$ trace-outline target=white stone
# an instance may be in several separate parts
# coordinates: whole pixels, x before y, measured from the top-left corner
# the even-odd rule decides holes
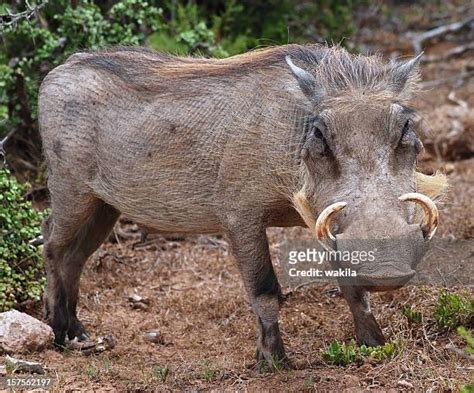
[[[19,353],[29,351],[39,351],[52,344],[54,338],[54,334],[51,327],[27,314],[12,309],[12,311],[0,313],[0,353]]]

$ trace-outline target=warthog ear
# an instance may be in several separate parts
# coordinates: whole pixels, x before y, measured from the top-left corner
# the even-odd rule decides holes
[[[294,75],[301,89],[308,99],[316,105],[320,103],[324,95],[324,89],[318,84],[316,79],[313,75],[301,68],[297,66],[292,62],[291,58],[288,54],[285,58],[287,63]]]
[[[400,93],[406,88],[409,94],[412,89],[414,84],[417,82],[418,76],[418,65],[421,59],[423,52],[414,58],[406,62],[402,63],[395,63],[390,65],[391,82],[392,82],[391,86],[394,92]]]

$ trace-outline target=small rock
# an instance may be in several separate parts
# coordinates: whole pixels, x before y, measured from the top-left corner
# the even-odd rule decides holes
[[[50,326],[26,314],[12,309],[12,311],[0,313],[0,352],[11,353],[19,353],[27,351],[39,351],[52,344],[54,338],[54,334]]]
[[[131,303],[131,307],[134,309],[139,309],[144,311],[148,311],[149,310],[149,306],[146,304],[141,302],[137,302],[135,303]]]
[[[133,309],[140,309],[144,311],[148,311],[150,302],[148,298],[145,298],[135,293],[128,296],[128,300],[130,304]]]
[[[143,303],[148,305],[149,303],[149,299],[147,298],[145,298],[135,293],[128,296],[128,298],[129,302],[134,303]]]
[[[155,330],[153,330],[146,332],[144,335],[144,339],[147,341],[154,343],[160,344],[164,344],[164,340],[163,337],[160,332],[159,332]]]
[[[398,386],[400,386],[412,389],[414,388],[413,384],[405,380],[399,380],[397,383]]]
[[[29,373],[44,374],[45,372],[43,367],[41,363],[28,361],[14,358],[7,355],[6,358],[6,362],[9,366],[13,368],[13,372],[22,373]]]

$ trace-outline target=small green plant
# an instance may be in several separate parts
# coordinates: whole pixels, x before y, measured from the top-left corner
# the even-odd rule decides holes
[[[466,329],[465,327],[461,326],[460,325],[457,329],[457,333],[465,340],[467,345],[466,346],[465,351],[469,354],[474,354],[474,338],[471,333],[471,332]]]
[[[85,370],[86,375],[91,379],[93,379],[97,378],[99,374],[99,370],[94,366],[93,365],[89,365]]]
[[[313,377],[309,377],[304,380],[303,385],[304,389],[305,389],[309,390],[314,389],[314,381]]]
[[[170,372],[170,369],[166,366],[158,366],[153,369],[153,376],[161,382],[165,382]]]
[[[446,290],[442,290],[439,295],[435,308],[435,318],[437,325],[443,328],[454,329],[462,325],[468,326],[468,327],[473,325],[474,315],[474,298],[466,292],[459,293],[453,293]]]
[[[421,322],[423,317],[422,313],[416,310],[410,305],[404,305],[401,310],[402,314],[407,318],[408,322],[413,323],[417,323]]]
[[[474,393],[474,383],[469,383],[471,384],[461,387],[460,392],[461,393]]]
[[[202,379],[203,379],[208,382],[214,381],[217,377],[218,371],[213,367],[209,361],[210,360],[206,360],[202,362],[204,368],[201,374]]]
[[[472,333],[462,326],[457,327],[457,332],[466,342],[466,346],[464,349],[467,354],[472,356],[474,353],[474,338],[472,335]],[[462,387],[461,386],[460,392],[463,393],[474,393],[474,381],[472,380],[471,379],[471,383]]]
[[[0,242],[0,312],[8,310],[27,300],[39,301],[44,288],[45,280],[41,254],[41,249],[28,243],[40,234],[40,226],[43,215],[32,209],[31,203],[24,200],[24,196],[27,186],[20,184],[7,169],[0,169],[0,229],[1,233]]]
[[[277,371],[281,371],[287,369],[286,362],[287,360],[283,358],[284,359],[274,356],[272,358],[272,363],[273,369]]]
[[[336,341],[332,341],[326,350],[323,355],[324,360],[328,363],[340,366],[345,366],[356,361],[357,357],[357,348],[354,340],[347,344],[345,343],[341,343],[335,340]]]
[[[5,362],[5,370],[7,374],[13,374],[16,368],[14,363],[7,359]]]
[[[360,346],[358,354],[371,360],[380,361],[386,359],[390,359],[394,357],[398,348],[396,343],[387,343],[382,346],[372,347],[368,347],[364,345]]]
[[[362,344],[359,348],[353,340],[348,343],[342,343],[336,340],[330,343],[330,344],[323,354],[323,358],[327,363],[342,366],[346,366],[352,363],[362,363],[366,359],[373,361],[380,361],[393,358],[397,352],[399,346],[395,343],[386,343],[384,346],[368,347]]]

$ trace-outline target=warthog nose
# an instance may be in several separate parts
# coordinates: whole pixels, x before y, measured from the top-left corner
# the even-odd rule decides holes
[[[364,269],[359,270],[357,277],[360,284],[373,291],[383,291],[398,288],[406,284],[416,273],[413,269],[409,268],[401,269],[392,264],[388,264],[386,265],[378,265],[376,271],[364,271]]]

